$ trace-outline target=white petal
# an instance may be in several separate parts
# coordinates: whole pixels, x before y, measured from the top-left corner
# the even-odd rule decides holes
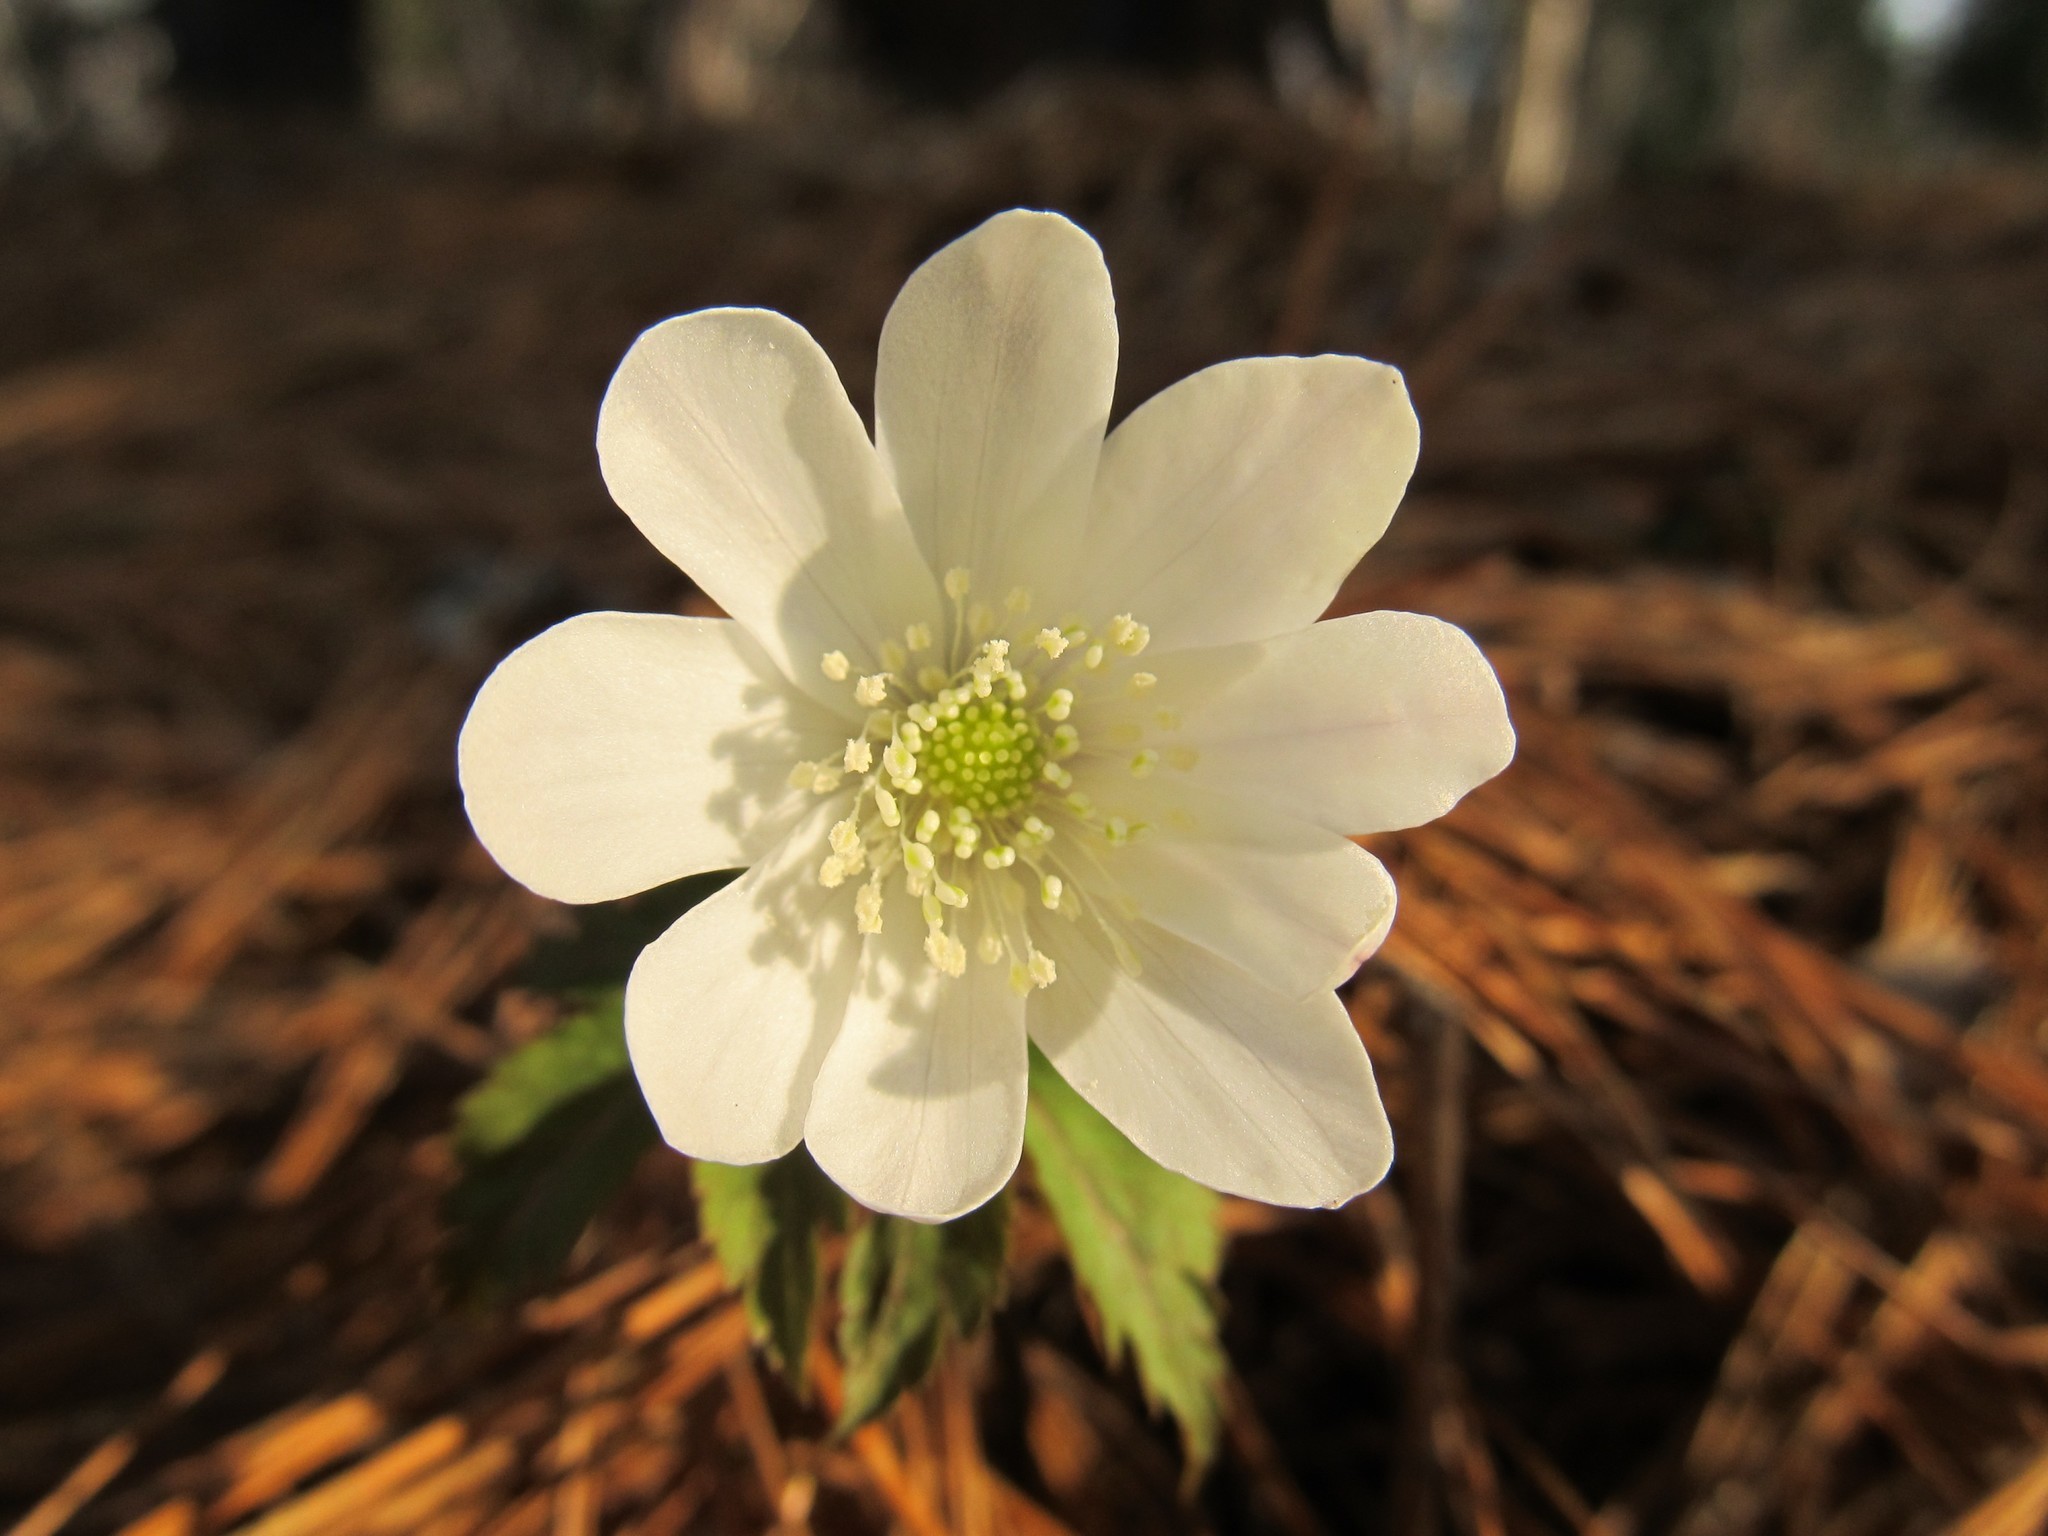
[[[1108,273],[1093,239],[1059,215],[1018,210],[998,215],[938,252],[913,273],[888,313],[880,341],[876,380],[877,441],[921,549],[936,572],[968,567],[984,600],[999,605],[1013,585],[1043,588],[1071,564],[1110,409],[1117,355],[1117,331]]]
[[[1399,372],[1353,356],[1237,359],[1196,373],[1146,402],[1113,432],[1102,454],[1089,530],[1090,613],[1131,612],[1149,625],[1159,650],[1264,638],[1307,626],[1319,617],[1359,558],[1378,540],[1396,510],[1417,460],[1420,431]]]
[[[1338,997],[1328,991],[1297,1002],[1269,990],[1210,952],[1140,923],[1126,932],[1143,970],[1131,977],[1083,930],[1067,928],[1055,985],[1033,994],[1029,1007],[1030,1036],[1076,1090],[1153,1160],[1213,1188],[1280,1205],[1333,1207],[1378,1184],[1392,1159],[1392,1138],[1366,1053]]]
[[[686,314],[653,327],[634,343],[608,388],[599,419],[598,448],[606,485],[641,531],[751,633],[799,685],[853,715],[850,688],[824,680],[818,662],[827,651],[843,650],[860,671],[875,670],[878,644],[941,612],[936,583],[916,551],[882,467],[827,357],[803,328],[772,312],[729,309]]]
[[[788,810],[801,799],[786,784],[791,764],[830,745],[835,727],[829,714],[796,693],[738,626],[728,621],[652,614],[594,613],[561,622],[512,652],[484,682],[462,727],[457,767],[468,813],[482,844],[512,877],[551,899],[584,903],[626,896],[692,873],[749,863],[786,830]]]
[[[814,1080],[843,1015],[858,959],[849,892],[820,887],[814,871],[825,850],[825,829],[846,805],[820,804],[767,860],[687,913],[641,954],[630,975],[625,996],[626,1037],[633,1069],[665,1141],[687,1155],[728,1163],[757,1163],[780,1157],[800,1140]]]
[[[983,1204],[1007,1183],[1021,1155],[1028,1071],[1023,1003],[1008,986],[1006,968],[970,960],[964,976],[948,979],[930,967],[922,951],[924,928],[915,904],[897,894],[885,909],[883,933],[865,939],[861,973],[846,1010],[845,1022],[818,1076],[803,1135],[820,1168],[868,1209],[930,1222],[949,1220]]]
[[[1159,699],[1184,710],[1185,730],[1163,739],[1195,751],[1192,783],[1280,808],[1345,835],[1417,826],[1444,814],[1466,793],[1504,769],[1516,743],[1499,682],[1484,656],[1466,633],[1436,618],[1400,612],[1379,612],[1334,619],[1277,639],[1159,659]]]
[[[1269,807],[1154,780],[1138,786],[1124,770],[1088,773],[1077,782],[1103,812],[1150,824],[1143,834],[1100,854],[1100,866],[1148,921],[1222,956],[1286,997],[1305,997],[1340,986],[1383,941],[1395,917],[1396,891],[1390,875],[1374,856],[1333,832]]]

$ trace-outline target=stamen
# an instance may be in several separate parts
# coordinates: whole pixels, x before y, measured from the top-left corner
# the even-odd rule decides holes
[[[930,648],[933,642],[932,631],[927,624],[920,622],[907,626],[905,633],[905,643],[911,654],[920,653]]]
[[[862,887],[855,897],[856,930],[863,934],[879,934],[882,930],[883,898],[880,883],[883,874],[878,870],[870,882]]]
[[[849,739],[846,744],[843,761],[845,771],[849,773],[866,773],[873,764],[873,751],[870,743],[864,739]]]
[[[1129,656],[1135,656],[1143,651],[1149,643],[1150,635],[1149,627],[1134,620],[1129,613],[1114,616],[1108,628],[1108,637],[1118,650]]]
[[[1048,874],[1041,879],[1040,894],[1042,904],[1047,910],[1058,911],[1065,886],[1059,876]]]
[[[886,672],[899,672],[907,663],[908,653],[903,645],[893,639],[884,641],[879,652],[883,667]]]
[[[890,679],[885,673],[863,676],[856,685],[855,698],[857,703],[872,708],[885,702]]]
[[[948,570],[943,576],[943,585],[946,595],[956,603],[964,599],[971,590],[971,573],[965,567],[955,567]]]
[[[1103,646],[1100,642],[1089,645],[1083,656],[1083,666],[1089,670],[1097,670],[1102,666],[1106,654]]]
[[[1051,628],[1041,628],[1033,642],[1051,659],[1057,659],[1068,647],[1068,640],[1059,631]]]
[[[1130,677],[1128,685],[1131,692],[1135,694],[1146,692],[1155,686],[1158,680],[1155,674],[1148,672],[1141,671],[1135,673]]]
[[[821,669],[825,677],[832,681],[844,681],[850,672],[850,662],[843,651],[833,650],[823,654],[820,661]]]
[[[1129,770],[1133,777],[1142,778],[1150,776],[1160,759],[1160,753],[1150,748],[1145,748],[1136,753],[1130,762]]]

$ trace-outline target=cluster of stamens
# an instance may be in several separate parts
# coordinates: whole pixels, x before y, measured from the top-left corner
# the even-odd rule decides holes
[[[1021,622],[1033,605],[1028,591],[1012,591],[1000,612],[972,599],[970,574],[956,568],[943,583],[953,611],[943,639],[921,622],[880,646],[881,672],[857,677],[843,652],[827,652],[819,664],[828,680],[851,683],[854,701],[868,712],[864,728],[836,758],[796,764],[790,784],[827,796],[855,781],[850,812],[833,826],[817,878],[830,889],[866,875],[854,896],[855,923],[862,934],[882,931],[885,883],[893,877],[918,904],[927,930],[923,949],[931,964],[949,977],[965,974],[970,931],[978,960],[1009,965],[1008,981],[1021,996],[1056,980],[1056,965],[1029,938],[1028,904],[1065,918],[1095,917],[1055,844],[1055,828],[1038,812],[1052,807],[1115,846],[1146,829],[1097,812],[1064,764],[1083,750],[1072,715],[1078,690],[1117,688],[1143,695],[1156,679],[1126,665],[1148,645],[1149,630],[1125,613],[1093,634],[1078,620],[1028,632]],[[1144,778],[1161,758],[1147,748],[1130,757],[1129,772]],[[1121,955],[1126,948],[1112,929],[1108,937]]]

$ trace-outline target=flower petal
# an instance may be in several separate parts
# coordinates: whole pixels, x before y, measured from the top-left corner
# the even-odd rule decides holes
[[[1292,1002],[1204,949],[1140,923],[1127,932],[1143,973],[1132,977],[1083,929],[1066,929],[1055,985],[1033,994],[1029,1007],[1030,1035],[1070,1084],[1153,1160],[1213,1188],[1282,1206],[1336,1206],[1380,1182],[1392,1158],[1392,1137],[1365,1051],[1339,999],[1330,991]]]
[[[1513,757],[1515,740],[1499,681],[1480,650],[1462,630],[1433,617],[1399,612],[1378,612],[1333,619],[1278,639],[1160,658],[1158,698],[1184,712],[1185,729],[1165,739],[1195,752],[1191,783],[1283,809],[1345,835],[1417,826],[1446,813],[1462,796],[1502,770]]]
[[[845,805],[819,805],[768,859],[687,913],[642,952],[630,974],[625,995],[625,1029],[633,1069],[666,1142],[684,1154],[726,1163],[759,1163],[783,1155],[800,1140],[817,1070],[838,1030],[859,958],[845,893],[824,890],[813,871],[827,826]]]
[[[1169,932],[1215,952],[1289,998],[1335,989],[1381,944],[1395,919],[1396,893],[1392,878],[1376,858],[1342,836],[1268,806],[1153,780],[1134,781],[1122,770],[1086,774],[1077,781],[1101,810],[1150,825],[1143,834],[1100,854],[1101,872],[1120,886],[1141,916]]]
[[[1021,1156],[1028,1069],[1023,1006],[1000,967],[971,961],[964,976],[950,979],[933,970],[921,951],[923,925],[916,905],[898,892],[887,904],[883,932],[865,939],[861,971],[838,1036],[819,1073],[803,1134],[820,1168],[859,1202],[873,1210],[929,1222],[949,1220],[983,1204],[1007,1183]]]
[[[848,686],[829,684],[819,671],[820,656],[841,649],[862,672],[878,669],[877,646],[912,622],[929,622],[941,612],[936,583],[915,549],[892,489],[828,358],[801,326],[771,311],[724,309],[685,314],[651,328],[636,340],[607,389],[599,420],[598,451],[607,487],[641,532],[747,629],[799,686],[855,715]]]
[[[551,899],[585,903],[629,895],[693,873],[748,863],[769,847],[802,797],[786,783],[793,762],[836,744],[833,717],[792,690],[757,646],[730,621],[653,614],[592,613],[560,623],[513,651],[484,682],[464,723],[458,743],[458,771],[470,820],[486,849],[513,878]]]
[[[1320,617],[1348,573],[1385,530],[1403,494],[1419,454],[1419,427],[1398,371],[1356,356],[1246,358],[1210,367],[1165,390],[1140,407],[1108,438],[1095,485],[1088,566],[1092,589],[1079,607],[1092,616],[1127,611],[1148,623],[1160,651],[1264,638],[1304,627]]]
[[[1109,413],[1117,358],[1117,331],[1109,277],[1100,252],[1088,234],[1058,215],[1018,210],[997,215],[935,254],[913,273],[889,311],[880,340],[876,379],[877,441],[917,540],[933,570],[970,569],[985,600],[999,604],[1012,586],[1049,585],[1071,566]]]

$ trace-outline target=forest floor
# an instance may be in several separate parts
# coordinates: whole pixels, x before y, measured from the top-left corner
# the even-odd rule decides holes
[[[2021,1536],[2048,1521],[2048,1121],[2048,200],[1992,181],[1827,197],[1738,179],[1622,196],[1536,228],[1505,228],[1472,199],[1384,178],[1241,93],[1072,87],[837,141],[707,138],[634,154],[430,151],[293,128],[215,136],[138,181],[20,181],[0,191],[0,1315],[0,1515],[18,1534],[792,1532],[1602,1533]],[[881,314],[911,265],[989,212],[1056,206],[1100,237],[1116,282],[1124,345],[1118,412],[1210,361],[1263,351],[1361,351],[1406,369],[1425,428],[1410,502],[1338,603],[1436,612],[1477,634],[1507,682],[1522,744],[1516,765],[1436,826],[1370,841],[1402,883],[1395,936],[1345,993],[1383,1081],[1401,1148],[1391,1181],[1337,1214],[1228,1205],[1227,1333],[1234,1373],[1223,1455],[1189,1497],[1171,1432],[1101,1355],[1029,1193],[998,1326],[874,1430],[845,1445],[760,1370],[695,1230],[679,1159],[654,1152],[549,1295],[485,1311],[449,1306],[434,1283],[451,1104],[493,1058],[553,1016],[518,968],[533,941],[577,920],[511,886],[471,842],[453,785],[452,738],[471,690],[508,645],[571,611],[686,605],[688,589],[607,502],[591,445],[596,401],[624,346],[648,322],[706,304],[766,304],[812,329],[865,410]]]

